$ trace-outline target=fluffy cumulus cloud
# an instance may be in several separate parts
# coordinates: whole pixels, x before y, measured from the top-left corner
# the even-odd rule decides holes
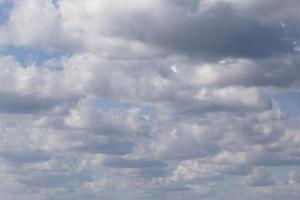
[[[0,179],[0,195],[2,199],[16,200],[125,199],[205,199],[209,200],[236,199],[297,200],[300,196],[300,138],[299,134],[300,110],[300,62],[299,58],[300,44],[300,16],[298,12],[300,5],[299,0],[153,0],[149,1],[127,0],[0,0]]]

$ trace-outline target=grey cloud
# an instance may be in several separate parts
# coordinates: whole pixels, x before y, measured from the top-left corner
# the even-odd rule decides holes
[[[251,175],[248,176],[244,178],[244,183],[247,185],[257,187],[270,186],[275,184],[275,183],[271,178],[269,174],[262,169],[260,168],[254,168]]]
[[[77,173],[79,174],[69,174],[55,173],[51,173],[47,172],[49,173],[39,173],[41,174],[35,173],[31,174],[31,176],[27,178],[22,178],[19,182],[31,188],[59,188],[63,186],[65,187],[68,185],[76,185],[77,183],[82,184],[86,182],[90,182],[92,179],[91,177],[87,175],[82,173],[83,174]]]
[[[131,153],[134,146],[134,143],[124,140],[125,141],[114,139],[105,139],[107,140],[99,141],[87,141],[83,143],[83,144],[73,148],[71,149],[79,152],[94,153],[99,153],[113,155],[123,155]]]
[[[135,169],[128,174],[130,174],[134,176],[141,177],[149,178],[154,177],[166,177],[168,174],[168,172],[164,166],[161,166],[157,167],[149,167],[145,168]]]
[[[172,27],[172,22],[164,21],[168,25],[168,29],[162,30],[154,25],[149,27],[155,27],[151,30],[146,29],[145,32],[141,32],[138,36],[142,40],[158,43],[182,53],[186,53],[192,55],[201,55],[227,57],[267,57],[269,56],[293,51],[293,47],[290,41],[284,41],[284,32],[279,25],[277,26],[265,26],[254,20],[249,19],[236,16],[234,16],[234,11],[226,6],[220,6],[220,7],[208,13],[194,17],[179,19],[176,15],[173,17],[177,18],[177,22]],[[140,27],[136,32],[143,30],[144,28]]]
[[[99,10],[102,14],[96,14],[87,10],[79,11],[87,16],[86,21],[92,29],[87,31],[83,21],[77,21],[77,23],[66,13],[70,2],[66,0],[60,2],[58,8],[49,2],[42,3],[40,2],[30,9],[34,10],[37,18],[33,22],[32,26],[36,26],[43,33],[43,37],[39,36],[31,39],[31,34],[36,34],[25,27],[22,29],[23,23],[27,23],[26,19],[31,17],[23,12],[23,3],[18,3],[11,17],[10,22],[11,35],[14,39],[13,43],[29,46],[37,47],[48,49],[56,48],[61,49],[79,49],[84,50],[95,49],[100,50],[104,48],[107,51],[120,57],[125,53],[133,51],[138,54],[135,48],[148,52],[153,55],[152,51],[156,51],[158,55],[166,55],[165,51],[193,56],[200,56],[205,58],[226,57],[245,57],[250,58],[274,56],[293,52],[294,47],[292,41],[286,40],[285,32],[279,24],[264,24],[254,18],[237,14],[235,8],[229,3],[217,1],[211,6],[207,12],[201,11],[202,5],[199,6],[198,10],[192,11],[199,4],[196,0],[185,3],[164,1],[149,3],[149,8],[136,9],[133,2],[129,2],[127,8],[119,11],[117,7],[110,7],[106,4],[97,4],[94,8]],[[38,27],[39,19],[42,16],[48,20],[48,26],[42,27]],[[94,32],[103,42],[99,44],[94,38],[87,38],[91,35],[95,36]],[[93,20],[87,21],[91,18],[106,19],[107,21],[102,21],[95,23]],[[116,45],[110,45],[110,37],[120,43]],[[101,12],[105,7],[111,8],[112,12]],[[71,26],[65,26],[65,23],[72,23],[76,23],[75,27]],[[39,12],[40,8],[44,8],[47,12]],[[117,28],[105,23],[113,24],[117,24]],[[19,17],[17,13],[22,13],[23,18]],[[73,33],[71,37],[67,37],[69,32]],[[53,34],[57,40],[50,39]],[[125,43],[133,48],[124,47]],[[158,47],[158,49],[151,50],[153,46]],[[192,9],[179,9],[188,7]],[[58,27],[53,31],[53,26]],[[26,30],[22,35],[21,30]],[[78,8],[72,8],[73,12]],[[126,48],[128,51],[121,51]]]
[[[183,160],[200,157],[205,157],[216,153],[221,150],[220,149],[218,145],[213,143],[203,143],[195,141],[194,142],[194,138],[180,138],[179,136],[179,138],[174,141],[174,140],[170,138],[170,141],[159,141],[155,144],[157,145],[154,153],[156,157],[161,158],[159,159],[178,160]],[[166,137],[164,140],[168,140]]]
[[[193,11],[197,10],[200,3],[200,0],[188,0],[184,1],[176,0],[166,0],[166,3],[170,3],[177,6],[181,8],[187,9],[191,11]]]
[[[1,157],[10,162],[14,164],[18,164],[33,163],[45,161],[49,160],[51,158],[51,154],[49,154],[49,153],[37,150],[32,150],[14,151],[7,151],[4,150],[0,151],[0,157]]]
[[[105,160],[101,163],[105,166],[115,168],[141,168],[158,167],[165,167],[168,165],[163,162],[164,161],[154,160],[131,160],[119,158],[109,158]]]
[[[158,101],[157,108],[161,110],[170,111],[176,116],[185,115],[196,115],[208,113],[213,112],[234,112],[239,113],[254,112],[258,112],[268,110],[273,106],[270,100],[262,91],[252,88],[230,87],[220,89],[212,88],[204,88],[197,91],[193,89],[189,91],[187,89],[180,92],[175,93],[171,93],[170,96],[164,96],[163,101]],[[249,98],[247,100],[243,98],[246,94]]]
[[[257,165],[270,166],[286,166],[299,165],[300,163],[300,159],[298,158],[292,159],[294,158],[282,158],[274,156],[273,157],[272,159],[268,159],[264,161],[260,161],[256,162]]]
[[[190,190],[190,188],[183,184],[173,183],[175,184],[168,184],[161,186],[160,186],[155,189],[156,191],[165,192],[184,192]]]
[[[23,95],[4,93],[0,93],[0,110],[1,112],[12,113],[30,113],[46,111],[51,109],[55,106],[56,106],[58,102],[54,100],[50,99],[44,98],[35,97],[30,95]]]

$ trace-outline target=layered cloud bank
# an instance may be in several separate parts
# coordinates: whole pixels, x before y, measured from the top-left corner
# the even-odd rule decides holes
[[[300,71],[299,46],[300,32],[300,2],[296,0],[153,0],[149,1],[129,0],[0,0],[0,178],[0,195],[2,199],[17,200],[133,199],[205,199],[209,200],[236,199],[297,200],[300,196],[300,137],[299,133],[300,113],[299,101]]]

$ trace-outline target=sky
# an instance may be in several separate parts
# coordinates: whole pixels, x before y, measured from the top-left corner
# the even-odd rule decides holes
[[[300,193],[300,0],[77,0],[0,0],[0,198],[4,200],[192,200],[258,200],[299,200]]]

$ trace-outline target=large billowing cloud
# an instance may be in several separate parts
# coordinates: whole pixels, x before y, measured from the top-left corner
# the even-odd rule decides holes
[[[119,199],[204,199],[212,200],[229,199],[288,199],[295,200],[300,198],[300,184],[299,171],[300,161],[299,112],[300,62],[299,58],[300,20],[298,0],[185,0],[153,0],[149,1],[131,0],[0,0],[0,179],[0,196],[4,199],[20,200]]]

